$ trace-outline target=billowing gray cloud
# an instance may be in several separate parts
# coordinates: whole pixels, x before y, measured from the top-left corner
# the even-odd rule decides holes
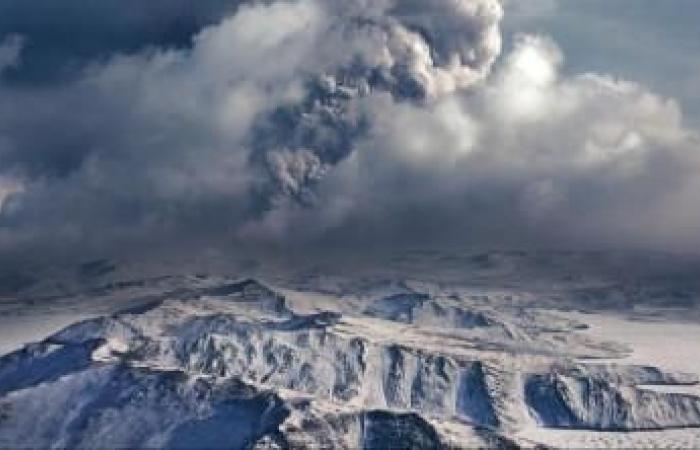
[[[158,247],[225,246],[240,252],[291,248],[310,252],[361,246],[471,245],[568,247],[601,246],[699,247],[700,216],[687,207],[700,190],[699,135],[685,127],[679,105],[640,85],[601,74],[566,75],[560,69],[565,56],[549,37],[520,35],[509,52],[500,56],[502,5],[496,0],[279,0],[213,8],[222,20],[189,33],[186,46],[167,45],[144,38],[142,47],[106,49],[99,57],[85,58],[74,75],[27,87],[8,79],[0,87],[0,246],[6,254],[148,252]],[[32,35],[3,41],[0,60],[17,75],[33,56],[27,47]]]

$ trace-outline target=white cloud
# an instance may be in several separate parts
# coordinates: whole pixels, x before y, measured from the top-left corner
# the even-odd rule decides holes
[[[0,75],[6,70],[17,66],[20,62],[20,57],[23,45],[24,45],[24,40],[21,36],[12,34],[5,38],[0,44]]]

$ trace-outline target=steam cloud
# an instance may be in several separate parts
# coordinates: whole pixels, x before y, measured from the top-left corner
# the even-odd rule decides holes
[[[685,127],[679,105],[634,83],[599,74],[561,75],[564,57],[554,41],[544,36],[520,35],[509,53],[502,56],[499,26],[504,9],[498,0],[279,0],[213,7],[218,20],[172,45],[147,41],[142,48],[106,48],[107,56],[84,59],[73,76],[17,85],[17,77],[30,62],[32,36],[8,35],[0,44],[0,156],[0,247],[5,255],[143,250],[159,245],[230,245],[235,249],[290,248],[314,250],[366,246],[467,245],[528,246],[623,246],[700,249],[700,214],[690,207],[700,191],[699,134]]]

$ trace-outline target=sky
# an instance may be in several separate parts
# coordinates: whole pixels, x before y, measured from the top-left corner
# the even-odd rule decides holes
[[[0,0],[0,259],[5,265],[28,259],[55,260],[111,255],[220,251],[244,254],[363,252],[428,247],[649,249],[698,253],[700,244],[700,100],[700,4],[694,0],[160,0],[50,1]]]

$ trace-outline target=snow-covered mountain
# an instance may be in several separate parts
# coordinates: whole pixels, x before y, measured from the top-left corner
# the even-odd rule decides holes
[[[629,447],[700,444],[700,392],[694,363],[673,365],[656,353],[644,360],[634,339],[609,340],[624,329],[639,337],[653,329],[692,331],[685,344],[699,356],[700,325],[672,323],[681,305],[687,318],[695,318],[696,288],[692,260],[670,270],[661,256],[650,257],[645,264],[625,264],[637,258],[595,254],[533,254],[513,252],[450,256],[423,252],[393,259],[378,270],[349,270],[345,273],[303,268],[291,275],[263,274],[266,282],[221,274],[153,275],[142,268],[101,260],[35,277],[20,274],[8,275],[0,325],[73,312],[71,322],[0,358],[0,448],[443,448],[625,445]]]

